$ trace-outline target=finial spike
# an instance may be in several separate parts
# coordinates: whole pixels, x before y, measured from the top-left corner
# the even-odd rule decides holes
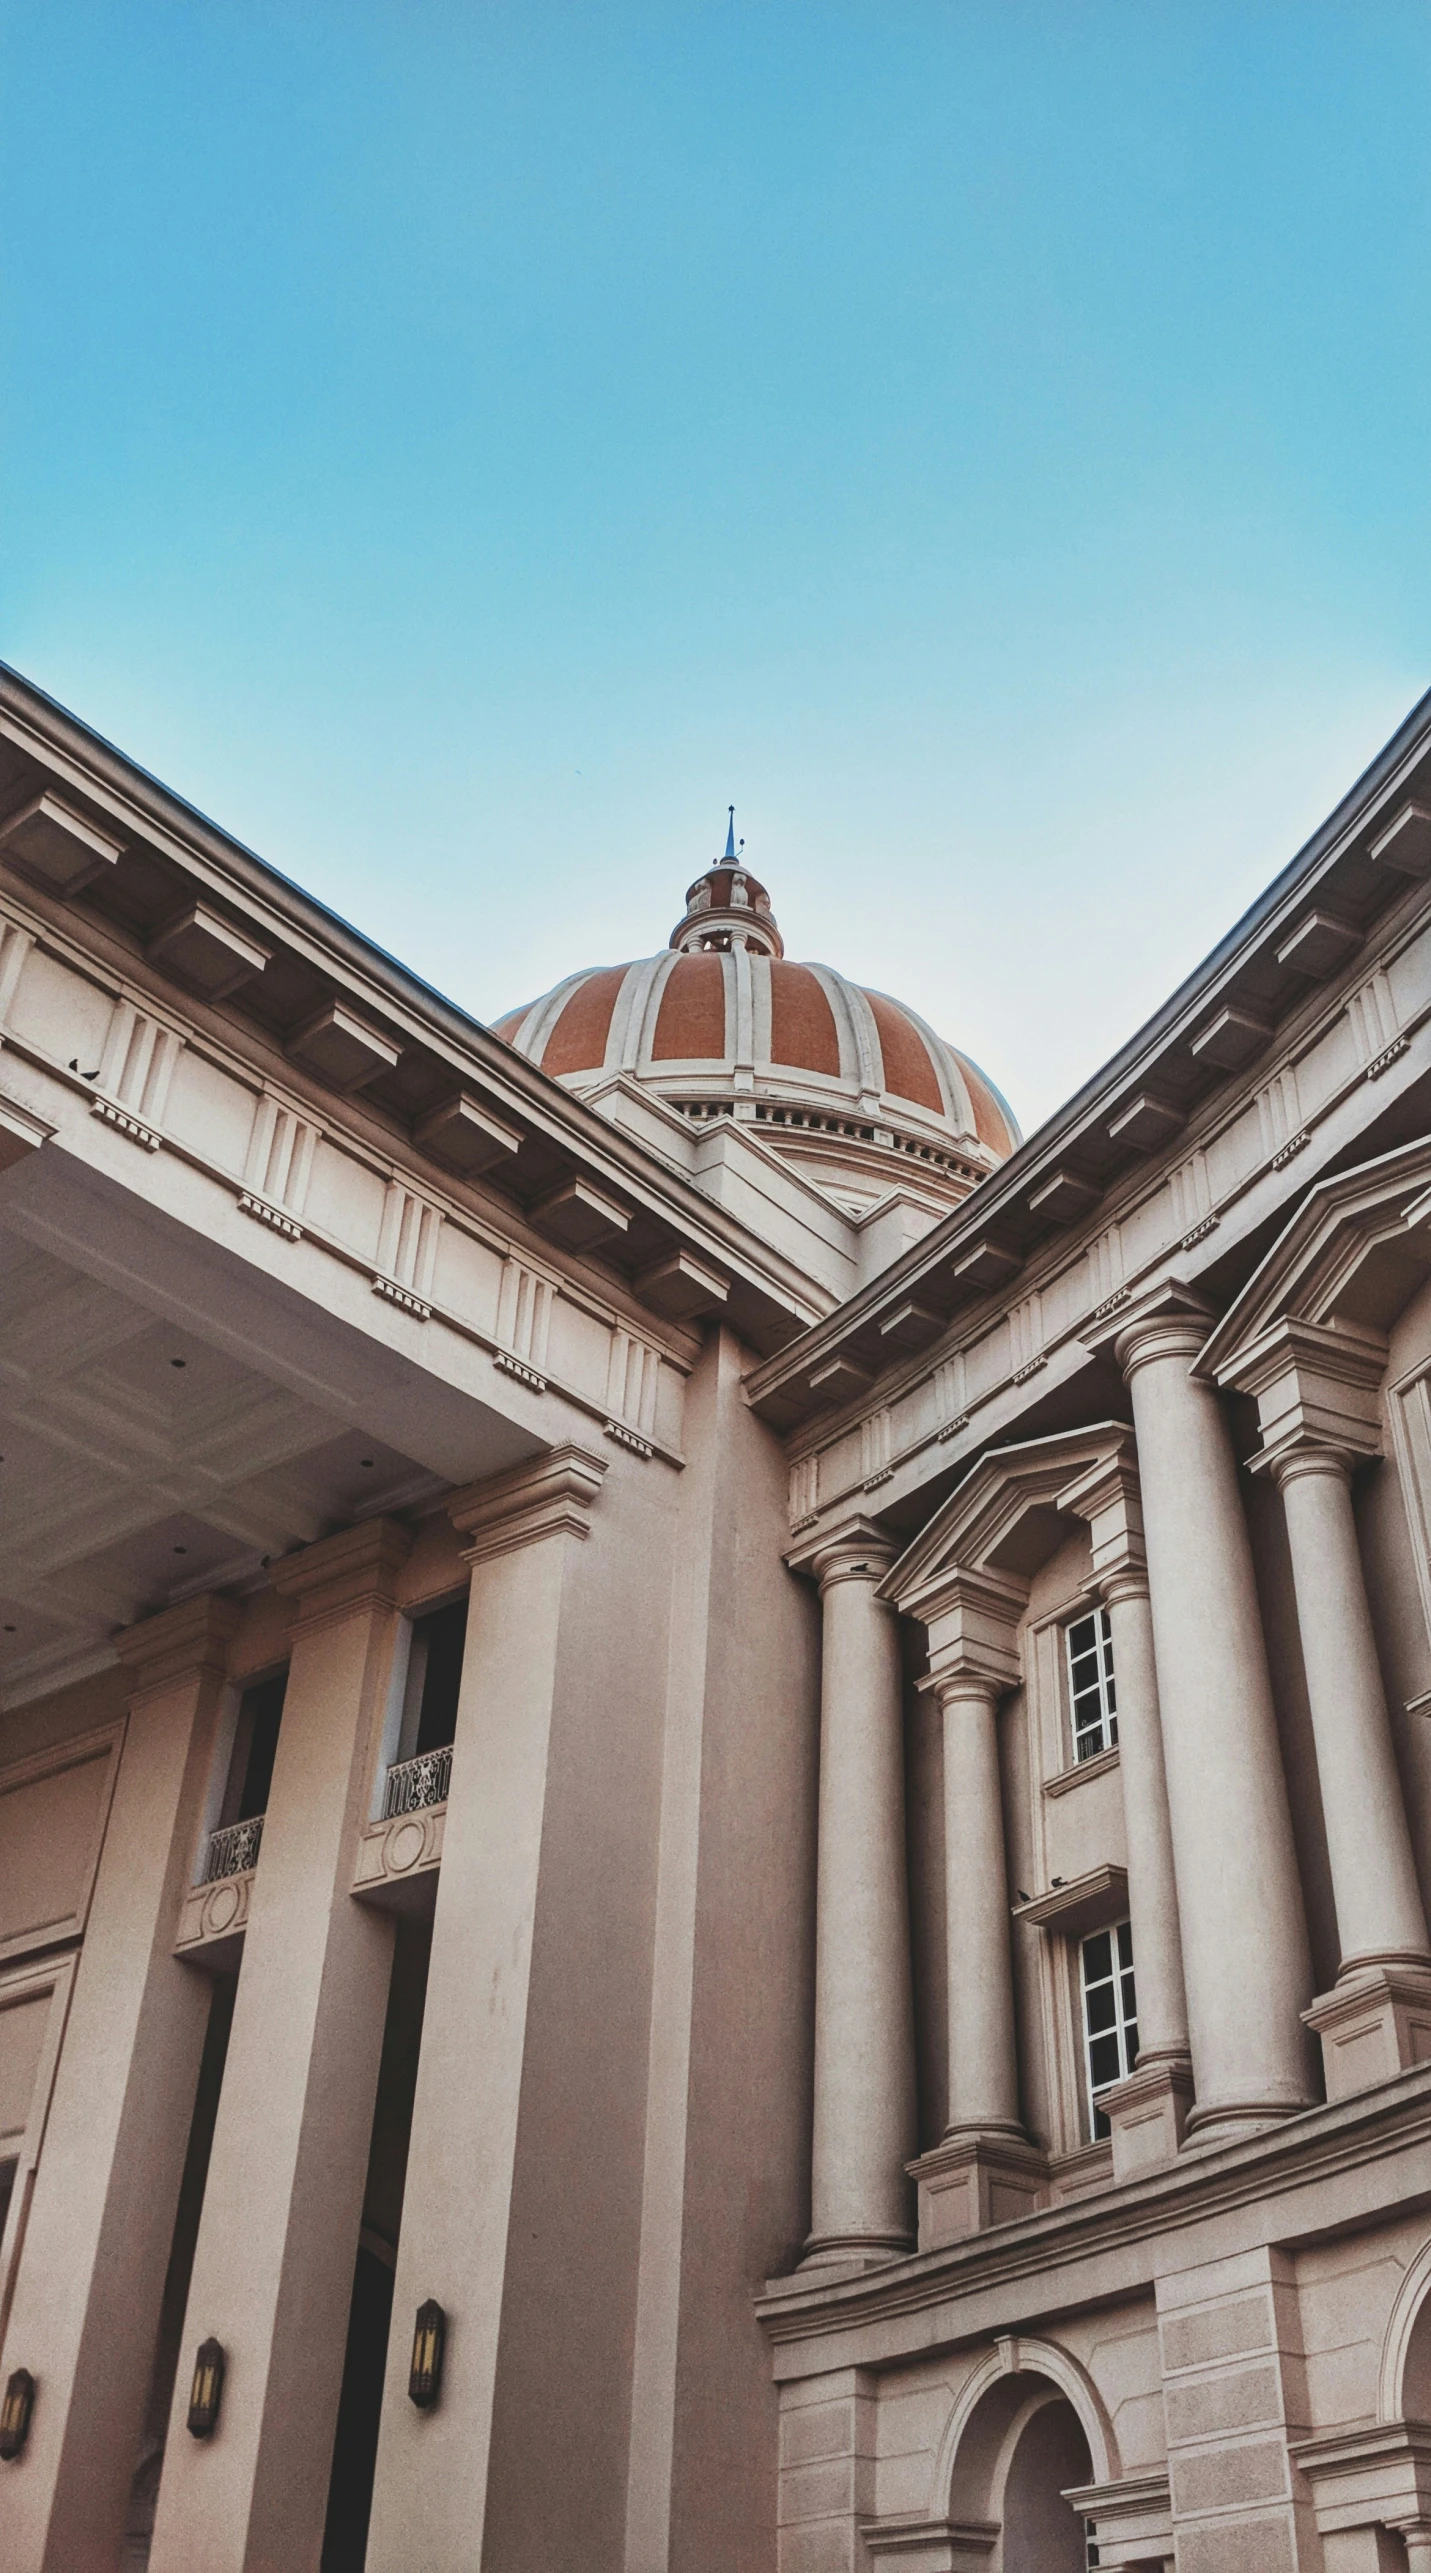
[[[734,807],[732,803],[728,808],[728,830],[727,841],[722,862],[736,863],[737,855],[734,832]]]

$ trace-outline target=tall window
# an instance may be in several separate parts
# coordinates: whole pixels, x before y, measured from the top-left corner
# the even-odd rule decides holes
[[[467,1604],[466,1598],[414,1619],[404,1705],[402,1758],[411,1758],[450,1745],[453,1741],[465,1643]]]
[[[287,1683],[287,1671],[249,1686],[242,1695],[222,1819],[225,1824],[246,1821],[264,1814],[268,1804]]]
[[[1070,1692],[1075,1761],[1086,1761],[1116,1746],[1118,1735],[1110,1615],[1101,1607],[1066,1627]]]
[[[1131,1925],[1126,1922],[1082,1941],[1081,1966],[1087,2087],[1092,2134],[1097,2139],[1110,2134],[1109,2120],[1100,2103],[1104,2092],[1135,2069],[1138,2047]]]

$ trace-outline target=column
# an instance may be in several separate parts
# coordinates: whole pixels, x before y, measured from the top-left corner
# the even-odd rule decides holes
[[[151,2573],[282,2573],[319,2562],[391,1961],[391,1919],[351,1896],[356,1836],[368,1808],[398,1622],[393,1587],[412,1540],[396,1522],[375,1519],[308,1548],[275,1567],[274,1582],[295,1604],[290,1671],[195,2257],[150,2560]],[[228,2367],[218,2431],[202,2443],[186,2435],[185,2416],[194,2348],[211,2334],[226,2348]]]
[[[119,1635],[115,1647],[130,1676],[129,1713],[0,2370],[26,2366],[40,2384],[32,2431],[22,2461],[4,2470],[5,2562],[10,2573],[69,2573],[117,2562],[142,2421],[207,2019],[209,1987],[172,1955],[179,1913],[200,1830],[236,1606],[213,1596],[183,1604]]]
[[[1189,2063],[1189,2045],[1181,1937],[1156,1672],[1150,1595],[1145,1571],[1133,1565],[1105,1577],[1099,1588],[1110,1619],[1117,1698],[1118,1737],[1127,1853],[1128,1890],[1138,2004],[1139,2068],[1155,2062]]]
[[[897,1617],[877,1594],[892,1552],[860,1531],[817,1557],[823,1619],[817,1890],[814,2094],[811,2220],[805,2263],[887,2260],[912,2246],[905,2165],[917,2142],[905,1831],[902,1678]]]
[[[1194,2097],[1179,1913],[1157,1684],[1151,1607],[1146,1571],[1132,1563],[1099,1584],[1110,1621],[1117,1699],[1119,1749],[1140,2047],[1134,2072],[1105,2097],[1116,2179],[1123,2180],[1179,2151]]]
[[[412,2573],[412,2567],[476,2567],[481,2560],[551,1726],[557,1687],[564,1601],[574,1546],[587,1535],[606,1460],[570,1444],[454,1497],[449,1512],[470,1540],[471,1593],[406,2183],[366,2573]],[[424,2414],[407,2399],[408,2363],[414,2313],[431,2296],[449,2315],[442,2399]]]
[[[1340,1967],[1335,1991],[1318,1999],[1307,2019],[1321,2037],[1329,2098],[1339,2098],[1424,2060],[1431,2009],[1431,1953],[1367,1598],[1350,1492],[1354,1456],[1348,1448],[1310,1437],[1272,1454],[1269,1462],[1283,1498],[1338,1928]]]
[[[1251,1555],[1231,1444],[1217,1392],[1190,1372],[1207,1335],[1209,1316],[1185,1291],[1171,1287],[1119,1329],[1115,1347],[1130,1384],[1137,1437],[1156,1664],[1197,2104],[1189,2123],[1205,2134],[1231,2133],[1284,2116],[1307,2104],[1311,2090],[1300,2016],[1311,1988],[1307,1937]]]
[[[1017,1627],[1025,1602],[1025,1585],[986,1572],[946,1566],[931,1584],[916,1576],[917,1612],[930,1634],[930,1678],[943,1721],[947,2004],[949,2087],[947,2128],[942,2143],[912,2166],[919,2189],[919,2247],[924,2250],[1029,2212],[1042,2200],[1046,2162],[1028,2143],[1020,2121],[1006,1856],[996,1714],[1000,1697],[1022,1679]]]
[[[995,1714],[999,1692],[993,1683],[966,1669],[934,1681],[943,1719],[949,2094],[946,2136],[1020,2134],[1009,1927],[1010,1918]]]
[[[1364,1965],[1431,1961],[1424,1915],[1369,1612],[1350,1494],[1353,1458],[1345,1449],[1311,1442],[1274,1456],[1271,1468],[1283,1496],[1338,1924],[1342,1978]]]

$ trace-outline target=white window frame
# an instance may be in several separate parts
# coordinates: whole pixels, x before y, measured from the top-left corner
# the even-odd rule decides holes
[[[1107,2115],[1099,2106],[1104,2092],[1133,2071],[1137,2055],[1137,2033],[1135,1969],[1130,1922],[1126,1919],[1090,1934],[1079,1943],[1078,1983],[1083,2042],[1085,2089],[1090,2136],[1100,2141],[1099,2117]],[[1094,2042],[1115,2038],[1119,2068],[1095,2081],[1092,2058]],[[1090,2023],[1090,1996],[1111,1988],[1114,2015],[1112,2021],[1095,2029]],[[1088,1952],[1096,1940],[1105,1938],[1110,1942],[1110,1972],[1090,1980]]]
[[[1110,1613],[1107,1608],[1097,1604],[1064,1625],[1064,1655],[1074,1767],[1081,1765],[1118,1747],[1118,1727]],[[1092,1639],[1075,1655],[1074,1638],[1092,1628]],[[1091,1676],[1079,1676],[1077,1664],[1092,1664]]]

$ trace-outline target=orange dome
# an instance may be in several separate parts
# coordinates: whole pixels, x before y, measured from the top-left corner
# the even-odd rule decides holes
[[[695,881],[669,948],[657,957],[575,973],[540,999],[498,1021],[495,1031],[531,1061],[584,1095],[632,1078],[687,1119],[733,1117],[750,1127],[846,1206],[868,1206],[898,1181],[946,1206],[1005,1158],[1022,1138],[1011,1111],[989,1078],[904,1004],[854,984],[827,966],[787,961],[765,889],[733,851],[733,838],[724,860]]]

